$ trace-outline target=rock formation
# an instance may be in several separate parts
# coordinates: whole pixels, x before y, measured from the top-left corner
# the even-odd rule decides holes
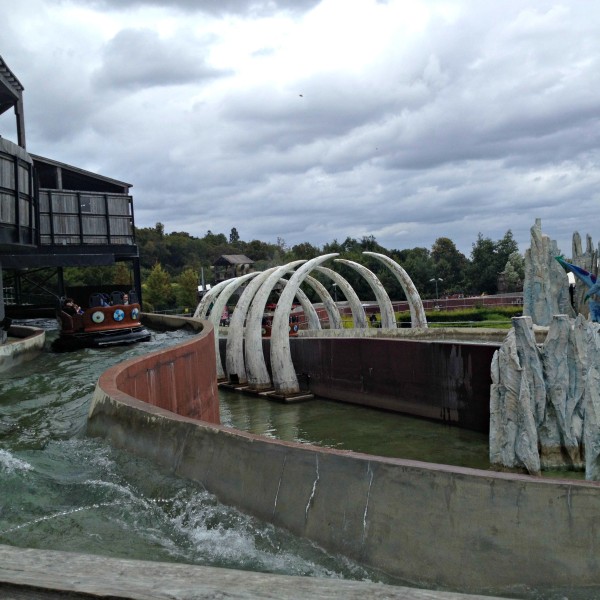
[[[591,322],[580,315],[575,319],[562,315],[554,315],[543,344],[536,344],[530,317],[513,318],[513,326],[500,349],[495,353],[491,369],[492,379],[490,406],[490,463],[498,467],[521,468],[533,475],[548,469],[585,469],[586,479],[600,480],[600,324]]]
[[[568,276],[554,258],[560,254],[557,244],[541,231],[541,220],[536,218],[536,223],[531,229],[531,246],[525,253],[525,277],[523,295],[523,315],[530,316],[534,324],[545,326],[549,325],[553,315],[564,314],[575,317],[575,313],[570,303]]]

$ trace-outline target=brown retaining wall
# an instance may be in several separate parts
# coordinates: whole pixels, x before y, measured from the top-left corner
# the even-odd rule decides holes
[[[233,429],[185,418],[144,403],[118,390],[113,379],[103,375],[99,380],[90,410],[88,433],[105,437],[117,446],[152,459],[177,475],[198,481],[222,501],[311,540],[330,551],[343,554],[395,577],[424,586],[485,593],[522,593],[525,587],[545,590],[558,587],[588,589],[591,597],[600,590],[600,488],[596,482],[545,479],[358,454],[268,439]],[[212,352],[212,345],[205,345],[207,355]]]
[[[491,380],[490,367],[494,352],[499,348],[501,342],[421,339],[415,340],[408,337],[330,337],[306,337],[290,338],[290,350],[301,388],[323,398],[348,402],[436,420],[485,433],[489,432],[489,409]],[[262,345],[269,370],[269,339],[264,339]],[[220,339],[221,359],[225,365],[226,339]]]
[[[180,415],[205,421],[216,424],[220,423],[218,389],[216,379],[216,364],[214,352],[214,330],[209,322],[173,317],[143,314],[143,323],[151,326],[174,328],[186,326],[200,332],[191,339],[178,345],[119,364],[105,372],[100,378],[102,387],[126,394],[155,406],[168,410]]]
[[[299,338],[291,341],[293,361],[302,382],[303,376],[311,392],[321,397],[401,412],[455,424],[461,427],[487,433],[489,429],[490,364],[497,346],[469,343],[456,343],[440,341],[418,341],[376,338]]]

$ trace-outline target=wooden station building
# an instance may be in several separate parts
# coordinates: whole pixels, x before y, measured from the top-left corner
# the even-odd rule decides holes
[[[17,144],[0,136],[0,323],[6,323],[2,280],[11,279],[11,303],[22,304],[21,281],[32,271],[51,268],[57,270],[55,297],[65,296],[62,272],[64,267],[107,266],[123,261],[130,263],[133,288],[141,299],[139,255],[134,236],[134,215],[133,202],[130,192],[131,184],[86,171],[77,167],[27,152],[26,148],[22,85],[0,56],[0,115],[13,108],[16,118]]]

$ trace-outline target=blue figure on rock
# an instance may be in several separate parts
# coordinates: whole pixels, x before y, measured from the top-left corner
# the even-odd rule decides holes
[[[588,301],[590,320],[594,322],[600,322],[600,302],[592,299],[594,295],[600,294],[600,283],[597,279],[597,277],[579,266],[566,262],[561,255],[555,258],[566,270],[570,271],[581,281],[588,287],[584,300]]]

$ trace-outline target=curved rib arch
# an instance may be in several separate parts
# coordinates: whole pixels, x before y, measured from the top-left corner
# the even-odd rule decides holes
[[[374,273],[367,268],[356,262],[344,259],[336,259],[336,262],[348,265],[364,277],[374,293],[380,308],[381,318],[381,327],[390,329],[396,328],[395,316],[390,299],[384,287]]]
[[[247,383],[247,378],[245,365],[243,348],[244,344],[244,326],[252,300],[259,289],[270,274],[275,271],[278,267],[274,267],[261,273],[250,282],[248,284],[239,299],[231,318],[228,332],[226,350],[226,370],[229,381],[241,384]]]
[[[304,292],[300,289],[298,289],[295,296],[301,305],[307,320],[308,329],[313,330],[320,330],[321,328],[320,320],[315,308],[310,300]],[[289,281],[281,278],[279,282],[286,286],[288,285]]]
[[[323,284],[312,276],[308,275],[305,280],[308,285],[316,292],[323,304],[328,316],[330,329],[338,329],[342,328],[342,322],[339,309],[328,291]]]
[[[372,252],[363,252],[363,254],[374,257],[388,267],[396,277],[403,289],[408,302],[411,315],[411,326],[414,328],[428,328],[424,307],[418,291],[412,280],[406,271],[396,262],[392,259],[384,255]]]
[[[322,266],[318,266],[315,270],[322,273],[331,279],[335,283],[336,283],[348,302],[352,313],[354,324],[354,328],[366,328],[367,324],[365,311],[359,298],[350,284],[345,278],[335,271],[329,268]]]
[[[232,294],[246,281],[259,275],[259,272],[252,272],[233,279],[224,287],[216,299],[208,319],[213,323],[214,329],[214,338],[216,358],[217,376],[219,380],[225,378],[225,372],[223,368],[219,347],[219,326],[220,320],[223,310]]]
[[[224,287],[236,278],[231,278],[218,283],[215,285],[205,294],[195,310],[193,317],[196,318],[205,319],[210,303],[213,299],[217,297]]]
[[[247,379],[251,388],[258,391],[271,388],[271,381],[267,370],[263,352],[262,339],[262,319],[268,297],[281,276],[306,262],[305,260],[298,260],[276,268],[265,280],[255,295],[250,307],[246,323],[244,351]]]
[[[299,385],[291,358],[288,328],[288,317],[294,297],[300,285],[313,268],[326,261],[338,255],[338,253],[333,253],[311,259],[297,269],[291,277],[287,285],[280,296],[274,316],[273,321],[270,352],[273,381],[276,391],[284,395],[290,395],[299,392]]]

